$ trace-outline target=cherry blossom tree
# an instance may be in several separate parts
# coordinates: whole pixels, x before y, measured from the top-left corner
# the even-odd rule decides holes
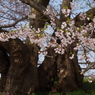
[[[88,51],[95,51],[95,39],[94,34],[95,36],[95,29],[94,31],[95,25],[95,11],[94,13],[95,8],[92,8],[85,12],[78,14],[75,18],[71,18],[72,10],[77,7],[73,4],[72,0],[63,0],[61,6],[60,13],[57,13],[55,9],[50,5],[49,4],[49,0],[44,1],[44,0],[12,0],[1,0],[1,17],[2,17],[0,21],[4,23],[3,24],[1,23],[0,27],[1,31],[0,36],[0,72],[2,76],[1,77],[1,86],[4,93],[4,95],[22,95],[29,94],[36,91],[57,91],[61,92],[72,91],[78,88],[81,88],[83,84],[83,74],[87,71],[94,66],[95,62],[91,64],[89,59],[88,54],[87,56]],[[80,56],[85,60],[87,64],[90,64],[87,68],[83,71],[81,69],[79,65],[78,60],[77,54],[80,48],[84,49],[83,50],[83,54]],[[13,27],[13,28],[17,27],[16,24],[23,20],[27,20],[30,24],[23,27],[18,24],[19,27],[14,31],[4,30],[1,29],[5,28]],[[37,67],[38,61],[38,55],[42,53],[45,57],[44,61],[39,65],[41,66]],[[54,32],[52,35],[48,35],[48,34],[44,32],[45,30],[49,25],[53,28]],[[5,6],[6,1],[10,5],[6,6]],[[47,45],[46,46],[42,43],[46,41]],[[14,14],[16,15],[11,15]]]

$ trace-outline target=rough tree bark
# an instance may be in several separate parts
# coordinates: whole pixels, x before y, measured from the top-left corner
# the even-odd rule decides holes
[[[47,56],[46,56],[44,61],[42,63],[38,69],[38,73],[39,83],[39,90],[42,91],[48,91],[46,90],[50,91],[54,85],[52,83],[51,85],[51,80],[52,78],[56,78],[57,76],[57,68],[56,59],[55,61],[56,55],[54,49],[55,48],[50,48],[49,47],[48,52]]]
[[[48,18],[44,15],[42,14],[44,13],[42,13],[37,10],[34,9],[36,8],[31,7],[31,13],[30,14],[34,13],[36,16],[36,18],[32,19],[30,17],[30,25],[37,29],[40,28],[44,27],[46,21],[48,21]],[[50,0],[44,0],[46,1],[42,0],[34,0],[38,3],[39,3],[46,8],[49,3]]]
[[[69,91],[73,91],[78,88],[81,87],[82,87],[83,83],[83,75],[80,74],[81,70],[79,65],[78,62],[77,56],[76,55],[72,61],[69,57],[70,57],[70,52],[72,51],[68,51],[63,55],[58,55],[57,63],[58,71],[57,76],[58,74],[58,82],[57,87],[58,91],[63,91],[64,92]],[[68,50],[70,50],[69,47]]]
[[[29,46],[27,47],[23,42],[18,39],[14,39],[16,40],[11,40],[9,41],[10,47],[9,45],[10,64],[11,64],[8,71],[6,82],[4,93],[4,95],[24,95],[30,93],[30,91],[34,91],[37,87],[38,83],[36,82],[38,82],[37,78],[38,80],[37,75],[37,71],[36,67],[37,68],[34,64],[34,63],[37,64],[36,60],[38,59],[37,52],[38,49],[34,47],[36,46],[34,44],[32,47],[32,51],[30,51],[30,47]],[[36,49],[33,49],[34,48]],[[33,54],[35,55],[32,55]]]
[[[8,55],[7,54],[6,50],[2,47],[0,45],[0,71],[1,75],[0,86],[0,91],[4,91],[4,89],[6,82],[6,78],[8,70],[10,66],[10,60]]]
[[[55,88],[59,91],[63,91],[64,92],[68,91],[72,91],[80,87],[82,87],[83,83],[83,75],[80,74],[81,70],[81,69],[78,63],[77,54],[77,50],[75,53],[73,50],[72,44],[71,46],[70,44],[68,48],[67,46],[67,49],[64,55],[58,55],[57,60],[57,72],[58,70],[57,74],[58,80],[57,88]],[[72,2],[72,0],[68,0],[67,2],[67,0],[63,0],[61,8],[69,8],[70,10],[70,2]],[[62,22],[67,20],[67,19],[61,12],[60,22],[58,26],[59,28]],[[70,60],[70,52],[72,52],[76,55],[75,56],[73,60]]]

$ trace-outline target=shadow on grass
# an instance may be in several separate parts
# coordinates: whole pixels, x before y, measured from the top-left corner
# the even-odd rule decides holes
[[[91,83],[89,83],[85,78],[84,80],[83,89],[79,89],[73,92],[67,92],[66,95],[95,95],[95,81],[94,81]]]
[[[85,78],[84,80],[83,89],[79,89],[75,91],[71,92],[66,92],[68,93],[64,94],[57,92],[38,92],[30,94],[31,95],[95,95],[95,81],[94,81],[91,83],[89,83]],[[1,92],[0,95],[3,95]]]
[[[85,82],[84,83],[83,87],[84,91],[88,94],[85,95],[95,95],[95,81],[91,82],[93,83]]]
[[[84,80],[83,89],[79,89],[75,91],[71,92],[67,92],[65,95],[95,95],[95,81],[94,81],[91,83],[89,83],[85,78]],[[63,93],[53,92],[54,93],[50,92],[38,92],[30,94],[33,95],[63,95],[65,94],[61,94]]]
[[[53,92],[37,92],[35,93],[30,94],[33,95],[60,95],[60,93],[56,92],[51,93]]]

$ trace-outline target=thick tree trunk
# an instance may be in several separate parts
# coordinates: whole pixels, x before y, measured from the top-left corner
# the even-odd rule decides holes
[[[63,55],[59,55],[58,58],[57,62],[58,64],[58,72],[59,70],[58,75],[58,83],[57,87],[58,91],[66,92],[67,91],[73,91],[78,88],[81,87],[82,87],[83,79],[83,75],[80,74],[81,70],[79,64],[78,65],[78,60],[76,59],[77,57],[77,55],[74,56],[76,57],[72,60],[70,59],[68,54],[66,53]]]
[[[48,91],[46,90],[50,91],[53,85],[51,85],[51,80],[52,78],[56,78],[57,76],[57,64],[55,60],[56,56],[56,55],[53,48],[49,48],[48,51],[48,53],[46,57],[45,58],[44,62],[42,63],[38,69],[38,73],[39,77],[38,76],[39,80],[39,90],[42,91]]]
[[[31,62],[36,61],[34,60],[30,60],[33,55],[31,56],[32,51],[31,53],[29,49],[24,43],[23,45],[23,42],[18,39],[15,40],[10,40],[10,53],[9,51],[10,59],[10,65],[11,63],[7,76],[5,90],[4,95],[24,95],[31,92],[32,90],[34,93],[35,88],[36,90],[37,84],[37,67],[32,64]],[[33,57],[37,58],[37,56],[35,56]]]
[[[2,63],[5,63],[4,68],[6,67],[8,68],[3,72],[2,71],[4,71],[0,69],[3,75],[4,75],[2,83],[6,84],[3,87],[5,86],[5,90],[4,95],[24,95],[31,92],[34,92],[36,89],[40,91],[47,91],[47,89],[53,91],[55,88],[55,91],[65,92],[68,91],[72,91],[82,86],[83,77],[80,73],[81,70],[79,65],[78,64],[77,54],[75,51],[75,56],[73,60],[69,59],[69,53],[66,53],[63,55],[56,54],[54,51],[54,48],[50,48],[48,49],[48,53],[43,62],[40,66],[41,67],[37,68],[38,54],[38,50],[39,50],[37,46],[28,42],[24,43],[18,39],[14,39],[16,40],[11,40],[7,43],[6,44],[1,44],[7,51],[5,52],[8,52],[10,59],[5,57],[4,53],[1,50],[0,55],[0,68],[2,68]],[[55,86],[54,82],[56,81],[57,84]],[[1,60],[2,58],[3,60],[3,61]],[[7,66],[9,66],[11,67],[7,67]],[[58,80],[55,80],[56,78]],[[7,44],[7,48],[6,46]],[[37,70],[38,68],[38,72]],[[53,82],[52,80],[53,78]]]
[[[81,71],[80,66],[79,67],[76,51],[75,54],[74,60],[73,58],[72,60],[68,57],[70,56],[68,52],[68,54],[66,53],[63,55],[55,54],[54,50],[53,48],[49,48],[48,51],[47,57],[46,55],[44,62],[40,65],[38,72],[39,74],[39,87],[40,91],[47,91],[46,88],[50,88],[49,90],[53,91],[51,90],[53,90],[61,92],[72,91],[80,87],[82,87],[83,83],[82,85],[83,81],[83,75],[80,74]],[[55,80],[52,82],[52,85],[50,85],[51,81],[51,79],[56,79],[57,77],[57,80]],[[57,83],[55,86],[54,82],[56,81]]]
[[[0,91],[3,91],[6,83],[6,78],[7,74],[10,64],[9,57],[6,51],[3,47],[0,46],[0,71],[1,75],[0,84]]]

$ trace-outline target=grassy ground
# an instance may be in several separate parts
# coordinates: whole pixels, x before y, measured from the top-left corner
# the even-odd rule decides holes
[[[84,79],[84,82],[83,89],[79,89],[73,92],[67,92],[66,95],[95,95],[95,81],[94,81],[91,83],[88,82],[87,79]],[[39,92],[35,93],[30,94],[32,95],[62,95],[62,93],[54,92],[55,93],[47,92],[43,93]]]

